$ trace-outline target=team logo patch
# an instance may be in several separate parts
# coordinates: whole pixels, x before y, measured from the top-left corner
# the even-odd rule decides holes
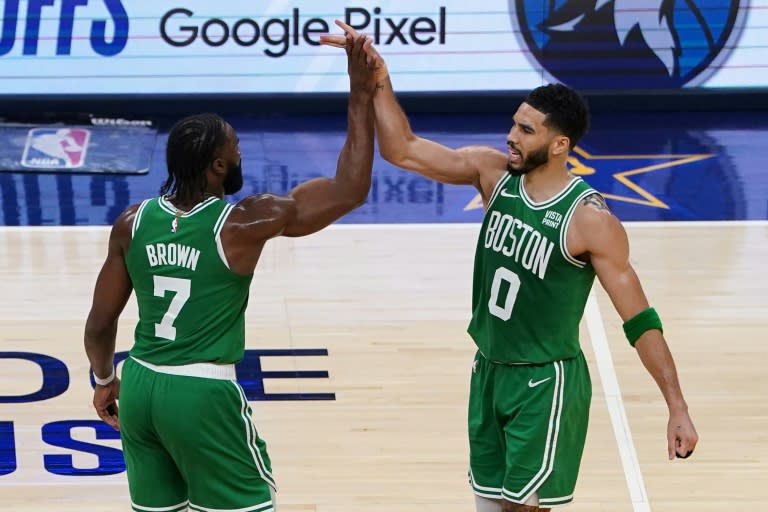
[[[22,166],[30,168],[61,169],[75,169],[84,165],[90,136],[90,130],[79,128],[35,128],[29,130],[26,141],[21,162]]]
[[[515,30],[533,65],[549,74],[548,80],[562,82],[578,89],[630,89],[673,88],[700,85],[723,65],[732,49],[736,47],[746,18],[748,0],[724,0],[717,2],[702,0],[679,2],[664,0],[553,0],[546,2],[539,0],[509,0],[510,12]]]

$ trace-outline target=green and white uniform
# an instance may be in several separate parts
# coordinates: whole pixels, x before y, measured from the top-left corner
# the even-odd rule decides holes
[[[221,229],[233,206],[215,197],[208,198],[181,216],[169,201],[162,197],[145,200],[140,206],[134,220],[131,243],[125,261],[137,299],[140,318],[135,330],[135,343],[123,368],[120,401],[121,436],[127,467],[133,510],[172,512],[189,509],[194,511],[229,510],[264,512],[273,510],[272,493],[274,482],[265,443],[258,437],[244,391],[237,382],[234,366],[244,356],[244,316],[252,276],[237,275],[229,269],[220,240]]]
[[[524,503],[536,492],[543,508],[569,503],[572,499],[585,440],[591,396],[591,382],[579,341],[579,325],[595,275],[594,268],[567,252],[566,233],[574,211],[583,198],[596,192],[579,178],[575,178],[557,196],[537,204],[526,194],[521,177],[505,175],[496,186],[489,202],[476,249],[472,303],[473,314],[468,330],[478,348],[472,371],[469,403],[470,481],[475,493],[481,496]]]

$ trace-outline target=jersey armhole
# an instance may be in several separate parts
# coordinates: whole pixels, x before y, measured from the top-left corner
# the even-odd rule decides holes
[[[221,235],[221,231],[229,215],[234,208],[234,205],[228,204],[222,211],[217,221],[214,226],[213,231],[218,254],[221,260],[227,268],[231,270],[224,251],[220,236]]]
[[[131,239],[135,238],[136,233],[140,226],[141,218],[144,209],[150,200],[151,199],[145,199],[140,205],[135,214],[133,221],[131,235]]]
[[[571,220],[575,211],[582,199],[591,194],[598,193],[593,189],[589,188],[578,195],[571,205],[565,216],[560,234],[561,240],[560,246],[562,255],[566,261],[579,268],[585,268],[586,262],[579,260],[570,253],[567,247],[567,235]]]
[[[501,177],[495,186],[488,202],[487,209],[489,209],[494,201],[498,195],[502,187],[508,182],[512,175],[510,173],[506,172],[504,176]]]

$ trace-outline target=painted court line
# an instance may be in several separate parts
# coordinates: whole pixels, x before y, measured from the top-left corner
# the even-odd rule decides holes
[[[617,443],[634,512],[650,512],[651,509],[624,406],[600,310],[593,289],[590,293],[585,311],[585,317],[599,372],[611,422]]]

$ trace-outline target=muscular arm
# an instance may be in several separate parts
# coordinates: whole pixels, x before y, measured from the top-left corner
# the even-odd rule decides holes
[[[629,261],[629,246],[626,232],[617,218],[612,215],[599,195],[595,194],[586,198],[578,208],[574,219],[577,235],[576,245],[578,253],[588,253],[597,276],[621,318],[625,322],[647,308],[649,304],[638,277]],[[661,331],[654,329],[645,332],[634,344],[641,361],[658,386],[667,404],[670,415],[670,424],[668,430],[668,444],[670,459],[676,453],[683,455],[693,450],[698,438],[689,417],[687,406],[682,393],[673,357]],[[686,429],[679,438],[675,430]]]
[[[248,197],[238,203],[230,215],[220,235],[231,270],[245,275],[253,272],[265,243],[268,239],[280,235],[294,237],[309,235],[325,227],[365,202],[371,185],[374,127],[372,99],[374,85],[372,64],[368,65],[364,47],[367,41],[364,37],[346,39],[343,45],[347,48],[350,89],[348,113],[347,138],[338,158],[335,178],[316,178],[300,184],[284,198],[268,194]]]
[[[289,193],[295,205],[295,212],[287,223],[282,234],[286,236],[295,237],[308,235],[322,229],[364,203],[370,190],[373,156],[373,112],[370,91],[353,90],[349,96],[347,137],[338,159],[335,178],[317,178],[300,184]]]
[[[506,164],[506,156],[501,152],[492,148],[483,146],[469,146],[457,149],[452,149],[433,141],[415,135],[411,129],[408,119],[396,99],[390,78],[386,77],[378,86],[374,101],[374,106],[376,117],[376,130],[381,156],[396,166],[411,170],[431,179],[448,184],[474,185],[487,199],[498,179],[503,175]]]
[[[94,290],[93,301],[86,323],[84,337],[84,346],[94,374],[101,379],[106,378],[112,373],[118,319],[131,294],[132,286],[125,264],[124,256],[130,240],[132,223],[137,207],[133,206],[126,210],[114,223],[109,240],[107,257],[98,276]]]

